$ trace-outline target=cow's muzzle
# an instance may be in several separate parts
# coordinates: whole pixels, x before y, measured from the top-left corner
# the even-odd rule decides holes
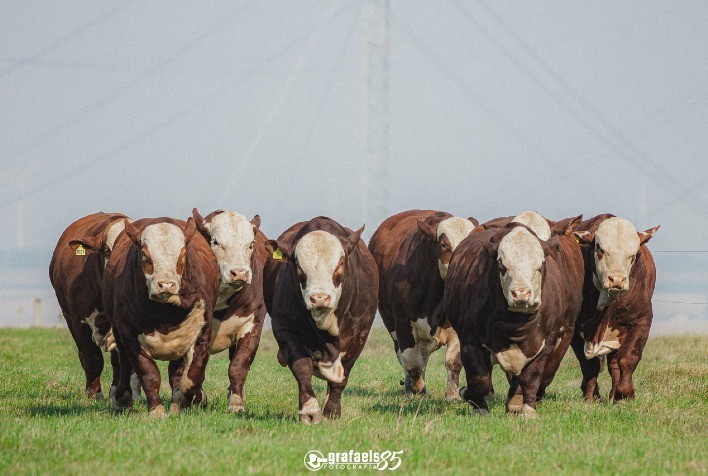
[[[332,309],[332,296],[328,293],[313,293],[309,295],[309,305],[310,309],[319,310]]]
[[[252,278],[252,274],[250,270],[246,269],[236,268],[232,269],[225,275],[224,280],[225,283],[233,287],[239,288],[247,284],[251,284]]]

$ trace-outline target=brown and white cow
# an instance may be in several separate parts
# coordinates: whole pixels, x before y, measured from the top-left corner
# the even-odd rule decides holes
[[[379,310],[385,325],[393,340],[396,353],[403,368],[406,392],[417,394],[427,392],[424,379],[429,355],[442,345],[446,345],[446,359],[447,379],[446,400],[459,400],[459,375],[462,365],[459,352],[459,340],[443,314],[443,295],[446,275],[451,255],[459,243],[469,235],[478,223],[474,218],[467,219],[453,216],[446,212],[430,210],[411,210],[396,214],[384,220],[369,241],[369,248],[379,269]]]
[[[323,418],[338,418],[341,414],[341,394],[348,382],[350,372],[366,341],[376,313],[378,282],[376,265],[368,249],[360,237],[363,227],[355,232],[326,217],[318,217],[306,222],[300,222],[288,229],[276,240],[268,240],[266,247],[270,253],[264,275],[264,289],[267,308],[272,320],[272,328],[279,346],[278,360],[283,366],[288,365],[299,384],[299,419],[305,424],[318,423]],[[313,375],[327,381],[328,388],[322,411],[319,406],[311,381]]]
[[[514,217],[502,217],[491,220],[481,225],[486,229],[499,229],[511,223],[521,223],[528,227],[543,241],[549,241],[549,249],[560,270],[562,290],[564,294],[565,310],[560,340],[556,343],[556,347],[546,363],[542,382],[537,395],[539,401],[544,397],[546,388],[550,385],[571,342],[574,333],[575,323],[581,307],[584,272],[583,258],[577,241],[572,233],[582,220],[582,215],[557,221],[552,221],[533,211],[526,211]],[[519,393],[514,398],[517,403],[520,398]]]
[[[493,363],[498,363],[510,377],[510,388],[507,400],[507,411],[531,418],[537,418],[536,403],[547,363],[561,338],[565,315],[561,271],[552,256],[554,244],[540,240],[532,230],[520,223],[510,223],[503,228],[473,233],[461,243],[453,254],[446,281],[445,292],[445,313],[460,339],[461,356],[467,379],[467,387],[460,390],[461,397],[475,407],[475,413],[489,413],[485,397],[491,391],[491,371]],[[521,398],[514,398],[520,385]]]
[[[637,232],[633,224],[627,220],[605,213],[580,223],[575,233],[581,244],[585,267],[582,309],[578,318],[572,347],[580,363],[583,375],[582,390],[587,401],[600,399],[597,379],[601,366],[601,358],[605,356],[612,381],[609,397],[611,401],[634,397],[635,392],[632,377],[641,358],[649,333],[653,316],[652,299],[656,278],[656,270],[652,255],[645,245],[659,228],[658,226],[642,232]]]
[[[109,323],[104,314],[101,293],[101,284],[106,260],[113,248],[117,236],[124,228],[125,215],[118,213],[105,213],[101,212],[86,216],[72,223],[61,236],[55,248],[49,267],[49,276],[65,320],[78,349],[79,359],[86,377],[86,393],[89,398],[103,398],[100,377],[104,364],[104,359],[101,351],[112,352],[116,347]]]
[[[228,348],[230,361],[228,372],[230,382],[228,410],[236,413],[244,411],[244,384],[258,348],[266,312],[263,296],[263,269],[267,254],[265,247],[266,237],[259,229],[261,219],[257,214],[250,222],[244,215],[231,211],[216,210],[203,218],[195,207],[192,213],[198,229],[209,242],[220,267],[219,293],[214,312],[210,345],[210,354],[216,354]]]
[[[191,218],[186,222],[169,218],[155,218],[126,223],[124,232],[119,235],[105,271],[103,283],[103,297],[104,309],[114,331],[120,357],[120,373],[118,385],[111,403],[115,410],[128,410],[133,401],[129,386],[131,366],[135,370],[145,392],[150,415],[165,416],[165,410],[159,399],[160,373],[154,359],[170,361],[168,368],[170,385],[173,390],[170,410],[175,411],[193,404],[206,405],[206,396],[201,388],[208,359],[213,310],[217,300],[219,277],[219,265],[208,243],[196,230],[195,221]]]

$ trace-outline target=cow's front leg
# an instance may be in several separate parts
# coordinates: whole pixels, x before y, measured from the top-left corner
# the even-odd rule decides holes
[[[322,419],[322,412],[319,407],[316,396],[312,387],[313,365],[312,357],[301,357],[290,364],[291,371],[295,377],[298,384],[299,396],[299,415],[301,422],[307,425],[314,423],[319,423]]]
[[[530,419],[539,419],[536,409],[536,400],[548,354],[541,354],[526,365],[522,370],[518,378],[519,383],[523,397],[522,405],[517,414]]]
[[[628,329],[625,337],[620,348],[612,354],[616,354],[616,364],[618,368],[618,380],[616,384],[613,376],[613,391],[610,396],[611,401],[619,401],[625,399],[633,399],[635,395],[635,390],[633,382],[633,374],[637,367],[642,357],[644,347],[648,339],[650,326],[638,326]]]
[[[136,368],[136,373],[140,381],[145,392],[149,415],[155,417],[162,417],[166,416],[165,409],[160,399],[159,393],[161,381],[160,371],[154,359],[148,355],[145,351],[141,351],[138,356],[138,362]],[[128,373],[128,387],[132,397],[132,389],[130,389],[130,373]]]
[[[589,360],[585,357],[584,350],[585,341],[576,330],[571,342],[571,346],[575,354],[581,368],[582,378],[581,389],[586,401],[597,401],[601,400],[597,379],[600,371],[601,365],[600,359],[594,358]]]
[[[474,407],[474,413],[479,414],[489,414],[488,407],[485,398],[492,388],[491,383],[491,362],[489,354],[478,342],[461,340],[460,344],[461,358],[466,374],[467,386],[460,389],[460,397]]]
[[[253,327],[241,337],[238,340],[237,344],[229,348],[230,366],[229,364],[228,372],[230,383],[228,402],[228,411],[235,413],[241,413],[245,411],[245,398],[244,387],[249,371],[258,349],[264,319],[265,315],[255,316]]]
[[[125,411],[131,408],[133,404],[132,392],[130,390],[130,376],[134,365],[137,365],[137,357],[140,347],[138,342],[130,339],[128,336],[121,336],[114,334],[117,345],[116,355],[112,359],[112,363],[114,367],[114,375],[113,379],[116,384],[115,388],[112,388],[110,394],[111,406],[116,411]],[[132,355],[128,356],[128,350],[130,350]]]
[[[185,408],[195,405],[202,407],[207,406],[207,398],[205,393],[202,388],[205,377],[205,370],[209,356],[209,339],[211,330],[209,328],[208,332],[202,332],[198,337],[194,345],[183,358],[181,375],[179,379],[179,384],[173,391],[170,410],[173,413]],[[176,363],[175,373],[179,372],[180,363]]]

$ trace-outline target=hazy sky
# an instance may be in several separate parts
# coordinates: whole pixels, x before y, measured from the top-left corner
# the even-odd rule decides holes
[[[20,1],[4,1],[0,21],[0,234],[0,250],[16,247],[18,213],[25,184],[25,246],[50,251],[64,228],[76,218],[95,211],[121,211],[135,218],[165,215],[186,218],[196,205],[203,214],[220,207],[261,215],[263,231],[273,238],[294,222],[324,213],[355,229],[364,221],[365,65],[365,2],[59,2]],[[471,1],[409,2],[391,2],[389,72],[390,172],[375,179],[389,187],[389,212],[413,208],[436,208],[483,220],[532,208],[552,218],[610,212],[626,217],[642,229],[663,225],[651,244],[655,250],[706,250],[708,197],[708,2],[585,2]],[[685,260],[706,268],[706,254]],[[369,236],[380,217],[367,224]]]

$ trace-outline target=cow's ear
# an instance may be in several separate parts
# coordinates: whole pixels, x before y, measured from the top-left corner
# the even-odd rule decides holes
[[[103,247],[103,235],[101,234],[97,236],[88,236],[78,239],[70,240],[69,245],[72,250],[77,250],[78,247],[81,246],[85,249],[93,251],[101,251]]]
[[[594,238],[594,233],[593,233],[589,231],[574,231],[573,233],[575,237],[577,242],[583,244],[588,244],[592,242]]]
[[[253,224],[254,230],[258,230],[260,228],[261,220],[260,216],[257,214],[256,214],[251,221],[252,226]]]
[[[468,217],[467,220],[471,222],[475,227],[479,226],[479,223],[477,219],[473,217]]]
[[[352,253],[356,248],[361,238],[361,235],[365,228],[365,225],[361,225],[363,226],[348,236],[346,239],[347,248],[346,253],[348,255]]]
[[[265,243],[265,248],[267,252],[271,255],[274,260],[283,261],[290,261],[292,254],[292,247],[289,243],[281,242],[274,240],[267,240]]]
[[[546,241],[539,240],[541,244],[544,253],[544,257],[548,257],[551,253],[556,252],[556,253],[560,252],[560,241],[557,235],[550,237],[550,239]]]
[[[211,239],[210,232],[210,224],[205,221],[205,220],[198,211],[196,207],[192,211],[192,216],[195,222],[197,230],[209,241]]]
[[[418,229],[422,232],[424,236],[433,241],[437,241],[437,228],[430,225],[424,221],[418,220],[417,223]]]
[[[577,226],[582,222],[582,214],[575,217],[566,218],[555,223],[552,230],[552,235],[558,235],[563,236],[569,234],[574,231]]]
[[[123,221],[125,226],[124,230],[127,235],[133,242],[136,246],[141,246],[141,235],[142,233],[140,229],[131,222],[130,223],[127,219]]]
[[[640,245],[644,245],[645,244],[652,238],[655,233],[660,227],[661,226],[657,226],[652,228],[651,228],[643,232],[638,232],[638,235],[640,239]]]
[[[475,226],[471,233],[477,233],[475,232],[485,231],[486,229],[483,225],[479,224],[480,225]]]
[[[193,237],[196,231],[196,224],[194,218],[190,217],[187,221],[185,227],[183,231],[185,239],[185,244],[189,243]]]
[[[494,259],[496,259],[497,249],[498,251],[498,245],[494,243],[488,241],[483,243],[483,250],[485,254],[486,255],[493,258]]]

